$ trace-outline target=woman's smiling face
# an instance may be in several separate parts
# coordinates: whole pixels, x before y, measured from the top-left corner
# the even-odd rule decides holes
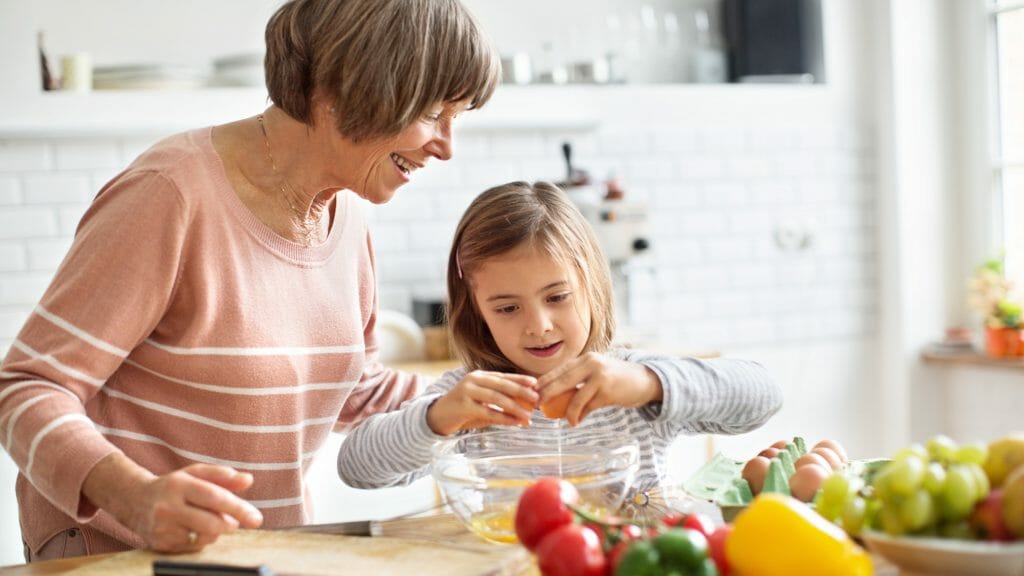
[[[584,295],[578,288],[574,272],[534,247],[526,246],[487,260],[473,272],[470,279],[475,303],[502,354],[526,374],[540,376],[581,354],[589,338],[590,312]]]
[[[375,204],[385,203],[393,197],[398,188],[410,181],[412,175],[415,171],[425,167],[431,157],[446,161],[453,156],[453,142],[452,125],[454,118],[468,106],[467,102],[439,104],[434,106],[422,117],[393,138],[365,142],[356,145],[357,153],[362,159],[358,178],[354,190],[363,198]]]

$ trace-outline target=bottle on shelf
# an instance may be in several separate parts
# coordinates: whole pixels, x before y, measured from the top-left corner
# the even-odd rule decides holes
[[[690,56],[690,68],[689,81],[696,83],[723,83],[728,81],[728,66],[726,52],[716,40],[711,28],[709,15],[706,9],[700,7],[694,11],[694,21],[696,32],[696,44]]]

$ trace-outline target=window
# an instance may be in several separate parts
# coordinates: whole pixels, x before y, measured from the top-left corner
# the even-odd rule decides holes
[[[1024,0],[992,0],[990,4],[996,63],[995,93],[997,100],[997,120],[995,128],[995,156],[992,160],[996,214],[994,220],[1001,233],[1007,274],[1020,287],[1024,287]]]

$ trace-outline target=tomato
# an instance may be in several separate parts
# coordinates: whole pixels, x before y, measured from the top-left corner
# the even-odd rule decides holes
[[[622,540],[626,541],[639,540],[644,534],[643,529],[634,524],[626,524],[621,526],[620,531],[620,536]]]
[[[731,569],[725,553],[725,548],[726,542],[733,529],[733,524],[726,524],[716,528],[708,538],[709,554],[714,561],[721,576],[728,576]]]
[[[621,557],[615,569],[614,576],[657,576],[663,573],[659,564],[659,553],[649,541],[641,540],[630,544]]]
[[[622,540],[612,546],[606,555],[608,571],[609,576],[617,573],[617,570],[623,556],[630,546],[632,541]]]
[[[606,527],[596,522],[591,522],[583,522],[582,525],[592,530],[598,537],[601,545],[603,549],[611,545],[608,543],[614,539],[614,533],[616,532],[616,528],[612,527]]]
[[[605,576],[607,568],[607,561],[601,547],[600,538],[591,528],[577,524],[569,523],[554,529],[542,538],[535,551],[539,568],[544,576]]]
[[[652,544],[659,554],[662,566],[666,568],[682,568],[686,571],[692,571],[700,567],[707,557],[708,545],[707,539],[698,531],[685,528],[672,528],[662,533],[652,540]]]
[[[670,528],[677,527],[681,526],[686,516],[683,514],[674,513],[670,513],[665,515],[660,519],[662,524]]]
[[[529,550],[533,551],[545,535],[559,527],[573,522],[574,515],[567,505],[576,505],[580,499],[576,487],[567,481],[551,477],[540,479],[526,488],[520,496],[515,517],[515,530],[520,543]]]
[[[700,513],[694,513],[686,516],[681,527],[698,531],[706,538],[712,534],[716,528],[714,523],[707,515]]]
[[[701,513],[683,514],[677,514],[673,513],[662,516],[661,523],[670,528],[676,527],[693,529],[707,537],[715,530],[715,523],[706,515]]]

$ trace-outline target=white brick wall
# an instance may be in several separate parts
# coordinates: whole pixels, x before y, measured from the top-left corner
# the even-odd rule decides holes
[[[558,179],[564,177],[561,142],[573,141],[575,164],[600,179],[614,172],[632,197],[646,201],[650,207],[653,276],[637,279],[631,299],[632,324],[639,332],[709,347],[820,339],[823,331],[832,338],[868,337],[874,334],[877,314],[875,180],[869,131],[862,126],[781,126],[773,124],[715,128],[688,125],[560,131],[549,129],[472,131],[456,140],[456,159],[449,163],[435,162],[386,205],[366,207],[376,236],[383,306],[410,313],[412,296],[441,288],[448,247],[457,219],[475,194],[492,185],[514,179]],[[78,221],[97,189],[157,137],[0,141],[0,349],[5,350],[66,251]],[[805,231],[813,237],[807,250],[785,250],[776,246],[775,233],[780,225]]]
[[[718,450],[739,457],[781,437],[838,438],[858,457],[876,456],[868,426],[851,415],[868,413],[873,401],[862,386],[874,377],[869,361],[877,330],[878,311],[875,178],[865,131],[860,126],[802,127],[796,118],[788,128],[751,122],[743,129],[663,124],[647,129],[473,131],[457,139],[455,161],[434,163],[385,206],[365,206],[375,236],[382,306],[410,313],[413,296],[441,294],[449,241],[457,220],[472,198],[486,187],[509,180],[562,179],[561,142],[569,138],[574,144],[574,162],[599,179],[614,171],[630,196],[649,204],[652,249],[635,267],[629,301],[618,304],[634,321],[619,334],[668,341],[703,350],[715,349],[762,361],[785,389],[786,408],[762,429],[741,436],[716,438]],[[0,140],[0,355],[7,351],[70,244],[77,223],[97,189],[157,137],[131,138]],[[430,501],[429,491],[412,489],[365,493],[339,487],[333,469],[336,440],[317,458],[323,468],[311,476],[320,521],[336,521],[397,513],[405,501]],[[8,458],[0,460],[0,532],[17,531],[13,491],[14,467]],[[678,478],[690,475],[704,458],[703,437],[680,439],[673,451],[671,465]],[[807,250],[780,250],[775,238],[779,226],[814,236]],[[20,561],[16,544],[0,550],[0,564]],[[838,404],[848,408],[838,415],[832,408]]]

